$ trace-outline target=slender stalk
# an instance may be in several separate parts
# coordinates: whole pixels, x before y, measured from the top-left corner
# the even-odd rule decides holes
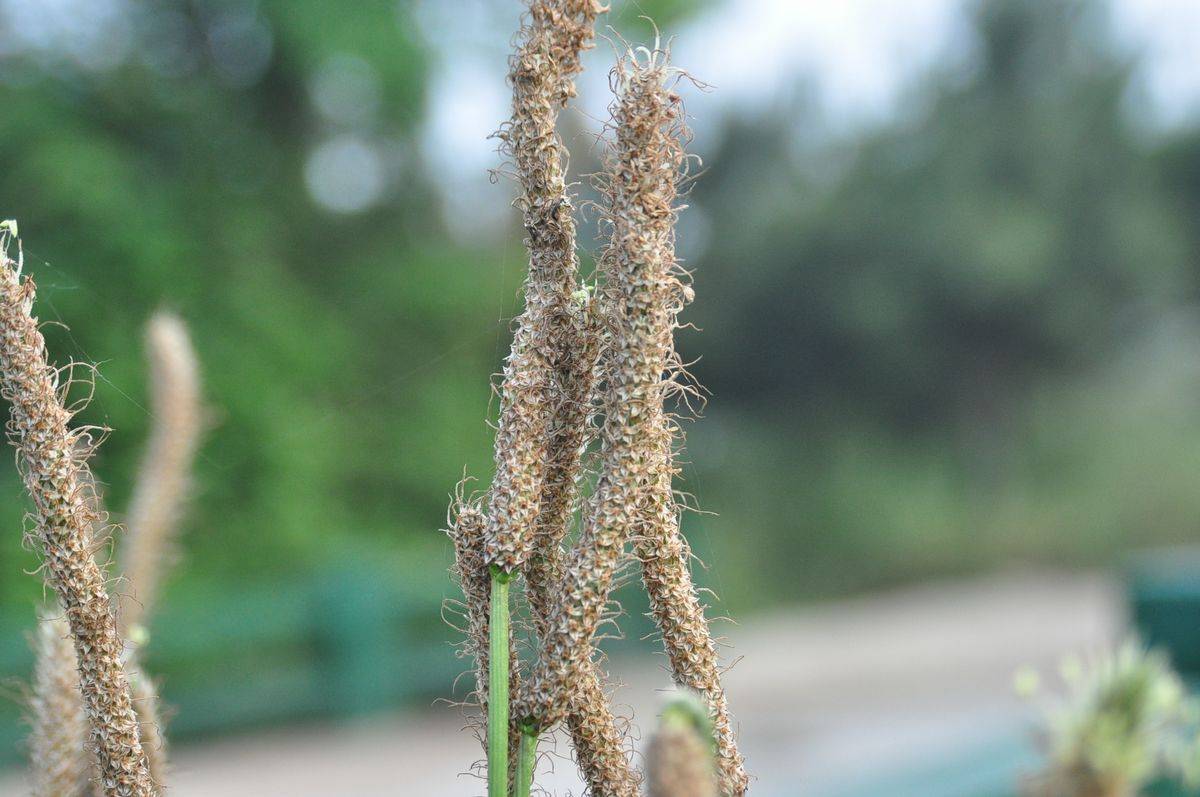
[[[530,797],[536,762],[538,741],[539,735],[536,727],[528,723],[521,724],[520,739],[514,797]]]
[[[489,669],[488,720],[487,730],[489,797],[507,797],[508,788],[509,734],[509,653],[510,633],[509,583],[512,576],[496,564],[491,569],[491,596],[489,629],[490,643]]]

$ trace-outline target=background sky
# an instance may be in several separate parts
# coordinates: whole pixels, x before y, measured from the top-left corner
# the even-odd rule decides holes
[[[755,114],[801,90],[806,100],[806,145],[814,144],[819,130],[828,136],[846,135],[913,110],[902,106],[906,91],[932,69],[965,75],[973,69],[971,33],[964,17],[973,0],[845,0],[831,3],[784,0],[727,0],[708,4],[705,10],[663,32],[674,39],[675,63],[712,88],[707,92],[691,92],[686,101],[698,135],[694,148],[703,155],[717,147],[713,135],[726,114]],[[418,4],[420,25],[435,49],[434,89],[421,139],[432,171],[449,179],[446,200],[453,229],[464,236],[493,237],[501,232],[507,213],[485,188],[488,170],[498,165],[494,142],[487,138],[506,115],[510,95],[504,83],[491,79],[504,65],[515,20],[512,6],[492,0],[463,0],[451,3],[424,0]],[[1200,32],[1200,5],[1188,0],[1115,0],[1111,5],[1119,45],[1140,56],[1137,78],[1128,97],[1130,111],[1150,134],[1192,123],[1200,112],[1200,71],[1194,68],[1195,48]],[[614,44],[601,41],[589,59],[578,101],[579,127],[595,131],[605,117],[608,98],[606,70]],[[617,3],[608,23],[638,43],[651,36],[636,2]],[[470,223],[456,223],[460,210]]]

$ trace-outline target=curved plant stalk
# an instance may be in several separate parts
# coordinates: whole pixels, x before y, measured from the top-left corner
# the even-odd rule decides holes
[[[687,157],[683,147],[688,135],[680,101],[669,85],[682,74],[669,65],[669,52],[644,50],[630,56],[617,69],[617,83],[622,94],[613,117],[618,139],[608,165],[607,184],[614,244],[605,263],[611,283],[621,286],[620,274],[639,271],[638,258],[645,257],[660,264],[656,283],[652,288],[667,313],[654,319],[655,344],[665,366],[647,411],[645,458],[641,462],[644,487],[643,513],[632,539],[636,557],[641,561],[643,579],[676,683],[697,691],[706,702],[714,724],[717,744],[717,763],[723,794],[744,795],[748,782],[724,694],[715,644],[690,569],[690,552],[679,528],[679,509],[673,493],[675,426],[663,408],[666,395],[691,391],[674,348],[673,335],[677,313],[694,295],[674,257],[674,224],[677,213],[677,184],[686,167]],[[608,293],[615,306],[628,301],[625,293]]]
[[[682,74],[669,65],[669,53],[661,50],[633,52],[618,65],[615,82],[619,96],[612,115],[616,139],[601,186],[607,198],[613,241],[601,261],[606,281],[603,297],[615,319],[630,315],[640,291],[651,297],[657,311],[644,315],[644,359],[659,369],[649,398],[642,407],[641,456],[638,461],[642,500],[632,540],[675,681],[700,693],[714,721],[722,792],[731,795],[745,794],[748,784],[721,683],[715,645],[690,572],[689,551],[679,529],[678,507],[673,494],[675,427],[663,408],[667,394],[689,390],[673,341],[677,315],[693,294],[675,260],[674,241],[678,181],[685,171],[687,159],[683,144],[687,137],[680,101],[669,85]],[[620,371],[619,345],[614,346],[614,369]]]
[[[152,429],[132,498],[119,559],[124,574],[134,593],[131,599],[123,601],[119,620],[124,633],[143,625],[156,606],[161,584],[172,562],[172,546],[189,488],[192,468],[202,429],[199,369],[186,327],[180,318],[172,314],[161,312],[151,318],[146,329],[146,348],[150,374]]]
[[[577,674],[591,665],[592,639],[604,613],[627,540],[642,519],[640,508],[654,474],[647,468],[659,446],[661,431],[653,421],[662,403],[661,377],[674,363],[671,335],[683,295],[672,250],[675,186],[682,164],[681,148],[674,137],[677,117],[661,106],[662,66],[641,64],[628,57],[615,72],[621,90],[613,108],[617,141],[608,160],[608,218],[612,237],[599,262],[605,280],[600,294],[610,341],[604,355],[604,420],[600,435],[600,475],[585,508],[582,534],[570,557],[560,595],[547,624],[539,657],[522,689],[519,717],[545,730],[564,718],[576,688]]]
[[[566,717],[566,725],[573,741],[576,761],[591,795],[612,795],[616,797],[635,797],[640,794],[641,775],[630,763],[630,751],[622,729],[615,721],[608,696],[603,688],[599,667],[593,659],[575,678]]]
[[[679,530],[679,514],[672,497],[671,475],[672,469],[666,454],[658,459],[661,475],[654,489],[653,504],[656,510],[635,539],[635,548],[642,565],[643,580],[650,598],[651,613],[660,631],[675,683],[699,692],[708,707],[716,736],[718,769],[724,794],[743,795],[748,787],[748,781],[721,681],[716,647],[689,566],[690,551]]]
[[[54,590],[63,609],[77,654],[81,692],[99,765],[101,789],[110,797],[149,797],[156,793],[140,741],[139,727],[122,659],[123,643],[118,634],[113,609],[102,572],[91,551],[94,514],[86,494],[86,481],[80,475],[86,468],[88,430],[68,427],[72,412],[62,405],[70,381],[60,382],[62,373],[48,364],[44,339],[32,314],[34,282],[21,276],[21,257],[15,262],[7,255],[16,224],[6,224],[0,234],[0,392],[10,403],[9,439],[18,450],[18,464],[33,505],[31,539],[42,557],[46,581]]]
[[[507,797],[509,782],[509,694],[510,618],[509,591],[510,574],[497,565],[491,565],[491,572],[489,677],[487,738],[489,797]]]
[[[517,572],[531,552],[549,451],[553,405],[552,380],[556,362],[562,358],[564,341],[559,332],[567,331],[576,312],[572,295],[578,288],[578,266],[575,251],[575,223],[566,186],[564,149],[555,129],[559,109],[575,94],[573,76],[580,71],[580,53],[592,43],[595,19],[602,7],[594,0],[530,0],[527,23],[521,28],[522,43],[510,61],[509,81],[513,90],[512,118],[498,133],[503,153],[511,159],[522,188],[517,204],[523,211],[530,261],[524,288],[525,311],[517,318],[511,349],[500,385],[500,410],[495,439],[495,471],[488,500],[487,556],[489,565],[496,564],[509,573]]]
[[[75,650],[65,618],[47,616],[39,620],[35,641],[35,667],[29,706],[31,729],[29,738],[30,776],[33,797],[82,797],[90,793],[92,762],[87,752],[88,724],[80,692]]]

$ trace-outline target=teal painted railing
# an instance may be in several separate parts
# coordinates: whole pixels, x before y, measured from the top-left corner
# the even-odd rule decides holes
[[[175,741],[239,729],[321,718],[348,716],[451,697],[454,680],[470,665],[456,657],[452,642],[458,635],[446,626],[441,610],[442,598],[458,596],[457,588],[444,570],[402,574],[353,565],[334,570],[319,580],[214,588],[210,594],[190,592],[186,605],[168,605],[153,621],[146,669],[160,679],[162,696],[170,711],[169,736]],[[18,762],[28,727],[21,721],[21,684],[28,683],[33,659],[28,640],[34,621],[32,609],[25,617],[4,618],[0,625],[0,686],[12,684],[7,701],[0,692],[0,766]],[[642,612],[644,602],[635,592],[625,602],[628,613],[621,622],[625,643],[635,643],[653,628]],[[606,641],[609,650],[624,643]]]
[[[406,577],[402,585],[394,575],[355,568],[341,570],[317,583],[280,583],[194,596],[187,606],[168,607],[154,621],[147,668],[161,679],[163,698],[171,710],[170,735],[176,740],[233,729],[313,718],[352,715],[449,695],[452,682],[467,664],[457,659],[440,613],[441,596],[452,594],[453,586],[442,572],[423,580]],[[11,686],[9,700],[0,701],[0,763],[11,763],[19,757],[27,728],[21,719],[21,683],[27,683],[33,660],[28,640],[33,623],[32,611],[28,618],[7,618],[0,625],[0,679]]]

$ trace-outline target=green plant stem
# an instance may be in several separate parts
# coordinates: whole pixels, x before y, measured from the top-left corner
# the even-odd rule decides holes
[[[521,729],[514,797],[530,797],[537,754],[538,732],[531,724],[522,724]]]
[[[489,797],[507,797],[508,790],[509,734],[509,646],[510,638],[509,583],[512,576],[493,564],[490,570],[491,574],[489,662],[488,721],[487,733]]]

